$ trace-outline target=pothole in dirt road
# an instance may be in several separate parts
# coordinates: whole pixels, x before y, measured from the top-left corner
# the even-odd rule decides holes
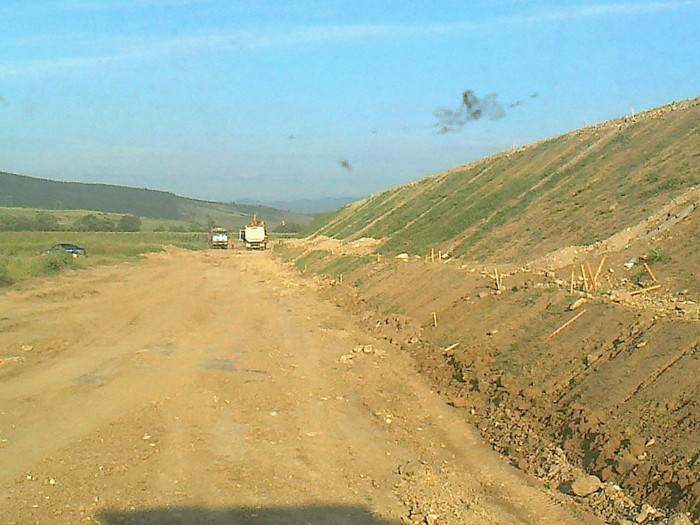
[[[74,381],[82,385],[92,387],[100,387],[105,385],[110,380],[110,376],[114,375],[118,369],[116,358],[112,358],[90,371],[77,377]]]
[[[91,374],[84,374],[76,378],[76,382],[82,385],[89,386],[102,386],[106,383],[106,379],[103,375]]]
[[[210,359],[205,362],[202,366],[205,370],[213,370],[225,372],[230,373],[234,373],[238,372],[237,364],[235,360],[231,359],[223,359]]]
[[[153,345],[149,348],[167,357],[171,357],[177,345],[170,343],[163,344]]]
[[[255,369],[239,368],[236,361],[232,359],[222,358],[213,358],[215,359],[210,359],[201,365],[204,370],[217,371],[234,374],[234,373],[247,374],[267,379],[271,376],[268,371]]]

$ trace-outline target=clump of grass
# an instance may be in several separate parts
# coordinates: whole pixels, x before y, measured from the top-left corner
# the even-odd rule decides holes
[[[41,273],[46,275],[53,274],[65,269],[72,267],[73,259],[72,255],[67,253],[51,253],[42,257],[40,267]]]
[[[348,274],[375,260],[376,256],[366,255],[354,255],[350,254],[350,255],[339,256],[323,269],[322,272],[329,275]]]
[[[670,256],[661,248],[654,248],[644,256],[645,262],[650,263],[665,263],[670,261]]]
[[[0,287],[4,286],[8,286],[12,284],[13,280],[10,273],[7,261],[3,259],[0,259]]]

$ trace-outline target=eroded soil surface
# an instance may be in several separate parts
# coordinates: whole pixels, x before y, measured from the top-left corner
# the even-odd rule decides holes
[[[507,460],[550,487],[570,494],[575,480],[587,475],[596,475],[601,489],[574,498],[612,523],[700,523],[700,257],[697,240],[700,236],[700,202],[695,189],[637,226],[590,246],[570,246],[531,263],[487,265],[438,255],[383,257],[375,255],[367,263],[339,278],[332,274],[334,252],[342,257],[358,244],[363,250],[370,242],[338,243],[308,269],[329,274],[328,297],[365,320],[365,328],[410,355],[416,368]]]
[[[330,523],[553,524],[601,522],[572,504],[559,491],[546,489],[500,458],[465,420],[460,410],[448,405],[413,368],[409,355],[365,330],[344,310],[320,298],[313,280],[303,280],[266,253],[219,252],[197,253],[173,250],[135,263],[74,273],[3,292],[0,296],[0,509],[3,524],[67,524]]]

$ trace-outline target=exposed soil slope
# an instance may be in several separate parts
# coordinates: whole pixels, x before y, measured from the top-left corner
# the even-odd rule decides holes
[[[321,299],[315,283],[274,262],[268,253],[227,252],[197,253],[171,250],[136,263],[72,273],[50,281],[35,281],[0,294],[0,503],[3,524],[51,523],[154,524],[307,523],[550,524],[598,522],[554,491],[548,491],[499,458],[464,419],[427,385],[403,352],[359,327],[344,311]]]
[[[463,411],[464,420],[475,422],[501,453],[526,472],[533,474],[567,493],[580,468],[598,476],[613,493],[600,492],[586,500],[608,519],[637,518],[644,503],[658,508],[658,520],[678,509],[700,519],[700,252],[700,210],[692,190],[667,209],[674,211],[643,220],[620,249],[615,238],[594,246],[564,249],[525,266],[482,267],[454,260],[378,259],[344,275],[341,287],[337,273],[333,294],[340,303],[375,312],[366,316],[368,326],[413,357],[424,374]],[[333,247],[305,265],[307,269],[332,272],[352,248],[350,243]],[[613,487],[622,486],[625,496],[618,495]],[[495,277],[497,270],[501,276],[499,291]],[[590,281],[597,275],[595,289]]]

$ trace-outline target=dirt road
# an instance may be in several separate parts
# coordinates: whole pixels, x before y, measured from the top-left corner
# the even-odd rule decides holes
[[[312,283],[279,264],[267,253],[169,251],[130,264],[84,271],[0,293],[0,515],[4,524],[59,524],[338,523],[349,524],[450,523],[597,523],[505,464],[419,377],[404,354],[362,332],[346,313],[320,299]]]

